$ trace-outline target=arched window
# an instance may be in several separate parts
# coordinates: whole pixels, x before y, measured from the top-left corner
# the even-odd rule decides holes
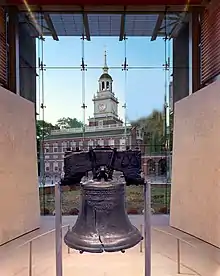
[[[102,90],[106,89],[105,88],[105,84],[103,80],[102,85]]]
[[[106,88],[108,91],[110,87],[109,82],[108,80],[106,83]]]
[[[150,159],[147,161],[147,175],[150,176],[155,175],[156,171],[156,164],[154,160]]]
[[[160,176],[166,176],[167,170],[167,164],[166,159],[162,158],[164,159],[160,159],[158,163],[158,172]]]

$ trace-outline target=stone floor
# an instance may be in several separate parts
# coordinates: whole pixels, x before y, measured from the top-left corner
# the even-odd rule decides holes
[[[220,250],[186,234],[168,227],[169,217],[165,215],[154,215],[152,218],[152,276],[177,276],[177,245],[176,236],[181,240],[181,275],[187,275],[216,276],[220,276]],[[29,240],[41,234],[54,228],[54,217],[47,217],[41,218],[41,228],[38,230],[0,247],[0,276],[55,276],[55,237],[54,232],[48,234],[32,242],[33,255],[32,268],[32,274],[29,274],[29,244],[21,245]],[[128,250],[124,254],[119,253],[87,254],[89,253],[80,254],[72,249],[68,255],[67,247],[63,243],[63,276],[86,276],[90,275],[97,276],[135,276],[144,275],[144,253],[140,253],[140,245]],[[130,216],[132,223],[138,227],[143,223],[143,216]],[[63,225],[73,224],[75,219],[74,217],[63,217]],[[67,230],[63,228],[63,234]]]

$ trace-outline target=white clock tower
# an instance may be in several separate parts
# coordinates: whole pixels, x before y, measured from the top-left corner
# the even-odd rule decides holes
[[[105,125],[118,124],[122,125],[123,123],[118,117],[118,100],[115,96],[114,92],[113,91],[113,82],[112,78],[109,74],[108,72],[107,59],[106,51],[105,50],[104,59],[104,63],[103,72],[99,79],[98,84],[98,88],[99,86],[96,96],[95,94],[93,99],[94,105],[94,117],[89,119],[89,125],[92,126],[101,126]]]

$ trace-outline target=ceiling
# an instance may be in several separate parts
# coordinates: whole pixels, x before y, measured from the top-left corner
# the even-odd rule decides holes
[[[178,33],[178,31],[184,23],[188,21],[188,16],[187,12],[176,12],[168,13],[162,12],[158,13],[146,12],[113,12],[109,13],[69,12],[33,12],[29,13],[25,12],[20,12],[20,17],[19,22],[27,24],[27,25],[32,36],[36,37],[41,36],[52,36],[55,40],[59,40],[59,37],[64,36],[84,36],[85,39],[90,40],[94,36],[118,36],[120,41],[126,37],[133,36],[150,36],[152,41],[156,39],[159,36],[175,37]]]
[[[182,5],[186,5],[187,3],[191,5],[201,5],[201,3],[205,1],[203,0],[143,0],[113,0],[105,0],[105,5],[158,5],[176,5],[174,6]],[[46,5],[72,5],[74,1],[70,0],[26,0],[29,5],[45,6]],[[101,0],[75,0],[74,3],[75,5],[79,5],[83,6],[88,5],[103,5],[103,1]],[[5,0],[6,5],[11,5],[9,4],[16,5],[20,5],[24,3],[24,0]]]

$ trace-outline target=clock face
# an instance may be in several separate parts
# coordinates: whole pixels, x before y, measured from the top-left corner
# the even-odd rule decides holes
[[[106,109],[106,105],[103,103],[101,103],[98,105],[99,111],[104,111]]]

